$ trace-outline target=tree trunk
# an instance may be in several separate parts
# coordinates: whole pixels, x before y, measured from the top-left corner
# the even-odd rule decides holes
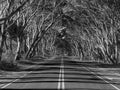
[[[27,53],[25,58],[29,58],[29,54],[30,55],[32,51],[34,51],[35,48],[39,43],[45,34],[54,23],[53,21],[47,26],[49,27],[44,28],[46,29],[41,32],[41,34],[40,38],[38,33],[38,38],[37,36],[36,41],[35,39],[31,46]]]
[[[3,49],[4,43],[4,35],[1,36],[1,40],[0,51],[0,62],[2,58]]]
[[[30,55],[33,50],[34,46],[35,48],[35,44],[38,40],[38,36],[33,42],[28,51],[25,58],[27,58],[25,59],[29,58]]]
[[[15,61],[18,60],[20,59],[20,41],[18,37],[17,38],[17,48],[15,56],[13,63],[17,62]]]
[[[5,23],[2,25],[1,26],[0,35],[1,33],[0,38],[1,39],[0,42],[1,40],[0,45],[0,63],[2,59],[3,48],[5,39],[5,34],[4,29]]]
[[[13,51],[12,44],[12,39],[10,39],[10,50]]]

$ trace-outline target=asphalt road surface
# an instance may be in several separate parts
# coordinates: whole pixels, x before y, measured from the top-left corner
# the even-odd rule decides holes
[[[79,63],[71,58],[65,57],[58,57],[51,60],[49,60],[46,62],[41,63],[41,65],[39,69],[30,71],[27,71],[26,74],[22,74],[21,77],[17,78],[7,78],[1,77],[0,80],[0,88],[3,89],[27,89],[50,90],[120,90],[120,83],[116,83],[107,79],[103,78],[103,76],[101,75],[96,74],[96,71],[93,71],[88,67],[83,64]]]

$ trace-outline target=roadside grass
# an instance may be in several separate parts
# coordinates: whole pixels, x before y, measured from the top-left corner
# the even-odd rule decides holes
[[[88,67],[90,69],[94,71],[106,72],[106,73],[110,72],[111,73],[116,73],[120,75],[120,63],[118,64],[106,64],[102,62],[94,62],[96,61],[92,62],[81,62],[83,61],[79,62],[79,65],[82,66]]]
[[[19,69],[17,65],[17,64],[10,62],[9,62],[5,60],[4,60],[0,62],[0,69],[7,71],[17,71]]]
[[[120,63],[118,64],[106,64],[102,63],[98,65],[99,67],[106,68],[120,68]]]
[[[18,70],[17,63],[15,62],[13,62],[15,54],[14,53],[6,52],[7,53],[3,53],[1,62],[0,63],[0,69],[10,71],[14,71]]]
[[[13,62],[14,60],[15,54],[11,52],[8,51],[8,52],[3,53],[1,62],[0,63],[0,69],[6,71],[20,71],[25,70],[29,68],[31,68],[31,66],[39,65],[41,61],[42,61],[47,58],[40,56],[38,56],[34,57],[27,60],[27,59],[20,58],[22,59],[20,60],[16,60],[18,61]]]
[[[36,56],[27,60],[23,60],[25,59],[18,61],[17,60],[18,66],[19,66],[21,71],[33,71],[42,70],[41,67],[46,64],[46,61],[50,62],[49,61],[49,59],[52,59],[54,57],[51,57],[47,58],[49,57]]]
[[[120,68],[120,63],[118,64],[106,64],[101,62],[97,62],[93,61],[95,62],[79,62],[79,64],[84,65],[88,67],[99,68]]]

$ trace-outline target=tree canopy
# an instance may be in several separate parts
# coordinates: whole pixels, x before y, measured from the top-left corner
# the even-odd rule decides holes
[[[24,58],[22,56],[27,59],[37,55],[44,56],[42,57],[53,56],[59,54],[66,54],[69,56],[76,56],[81,57],[81,60],[95,60],[106,63],[118,64],[119,63],[120,41],[120,36],[119,38],[120,32],[120,16],[119,18],[120,12],[120,1],[118,0],[0,0],[0,55],[0,61],[6,55],[13,53],[14,56],[13,63],[22,58]]]

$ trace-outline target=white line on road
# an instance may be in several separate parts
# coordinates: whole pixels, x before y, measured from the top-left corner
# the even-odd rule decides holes
[[[14,82],[15,82],[20,79],[16,79],[12,81],[12,82],[5,85],[1,87],[2,89],[8,86]]]
[[[60,70],[58,83],[58,90],[60,89],[61,85],[61,71],[62,71],[60,66]]]
[[[64,75],[64,66],[63,57],[62,60],[62,90],[66,89],[65,88]]]
[[[13,83],[26,76],[27,74],[22,75],[24,76],[19,77],[19,79],[16,79],[5,85],[1,87],[2,89],[5,88]],[[31,71],[27,73],[32,73],[32,71]]]
[[[28,72],[22,76],[17,79],[14,80],[7,84],[2,84],[5,86],[0,87],[1,88],[5,88],[15,82],[24,77],[28,74],[33,72],[34,71],[30,71]],[[45,60],[44,64],[46,62]],[[31,66],[32,67],[35,65]],[[41,65],[41,67],[42,67],[42,66]]]
[[[82,68],[84,68],[91,73],[105,82],[110,85],[117,90],[120,90],[120,88],[119,88],[107,81],[103,78],[99,76],[95,73],[89,70],[88,68],[84,67]]]
[[[58,82],[58,90],[62,90],[60,89],[64,90],[65,89],[64,76],[64,64],[63,59],[62,57],[60,68],[60,70]]]

